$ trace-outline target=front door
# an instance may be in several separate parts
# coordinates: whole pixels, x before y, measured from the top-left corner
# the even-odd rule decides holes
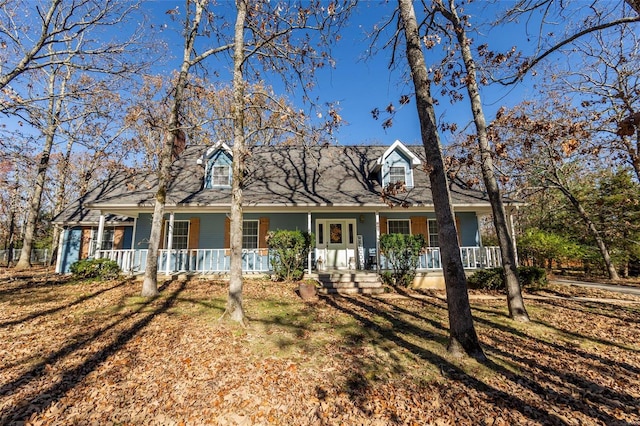
[[[355,255],[356,251],[356,223],[355,219],[318,219],[316,222],[316,259],[322,259],[322,266],[328,268],[346,269],[355,267],[356,259]]]

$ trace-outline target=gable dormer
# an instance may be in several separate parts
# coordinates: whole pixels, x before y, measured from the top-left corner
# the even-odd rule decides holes
[[[386,186],[390,183],[395,183],[399,181],[404,182],[406,187],[410,188],[414,186],[413,169],[422,163],[420,159],[414,154],[400,141],[396,140],[377,160],[373,171],[378,173],[379,181],[382,186]]]
[[[219,141],[208,149],[196,162],[205,167],[204,184],[204,189],[223,188],[227,188],[231,186],[232,172],[232,151],[225,143]]]

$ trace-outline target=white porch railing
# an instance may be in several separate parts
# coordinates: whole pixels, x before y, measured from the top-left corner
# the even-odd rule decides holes
[[[499,267],[501,266],[501,254],[499,247],[460,247],[462,263],[465,269],[481,269]],[[442,265],[439,247],[430,247],[420,256],[418,270],[442,270]],[[380,265],[381,269],[390,269],[387,259],[382,254],[380,257]]]
[[[172,273],[176,272],[209,273],[222,273],[230,271],[230,257],[228,249],[200,249],[168,250],[159,250],[158,263],[158,271]],[[461,255],[463,265],[465,269],[480,269],[497,267],[501,266],[500,247],[460,247]],[[139,250],[98,250],[95,254],[95,258],[106,258],[116,261],[124,273],[139,273],[145,270],[148,249]],[[242,253],[242,271],[247,272],[267,272],[271,270],[270,254],[264,249],[244,249]],[[442,266],[439,248],[433,247],[427,249],[420,257],[419,270],[441,270]],[[381,269],[389,269],[387,260],[382,254],[379,261]]]
[[[230,257],[228,249],[194,249],[172,250],[160,249],[158,253],[158,272],[180,272],[213,273],[229,272],[230,268]],[[145,271],[148,252],[147,248],[138,250],[98,250],[94,253],[96,258],[105,258],[116,261],[124,273],[136,273]],[[242,254],[242,270],[246,272],[265,272],[271,270],[270,257],[264,249],[243,249]]]

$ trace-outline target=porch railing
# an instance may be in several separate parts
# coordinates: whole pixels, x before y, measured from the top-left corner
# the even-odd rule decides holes
[[[158,263],[158,271],[167,273],[186,272],[207,274],[208,273],[224,273],[230,271],[230,257],[228,249],[201,249],[167,250],[159,250]],[[148,250],[144,249],[137,250],[96,250],[95,258],[106,258],[116,261],[124,273],[140,273],[145,271]],[[500,247],[460,247],[461,255],[463,265],[465,269],[481,269],[501,266]],[[265,273],[271,270],[270,254],[264,249],[247,249],[242,251],[242,268],[243,272]],[[442,266],[439,248],[433,247],[426,250],[420,257],[419,270],[427,271],[432,270],[441,270]],[[381,269],[390,269],[387,259],[381,254],[379,264]]]
[[[158,253],[158,271],[171,273],[180,272],[211,273],[221,273],[230,271],[230,257],[228,249],[194,249],[172,250],[161,249]],[[96,258],[105,258],[116,261],[124,273],[135,273],[144,272],[148,254],[148,249],[132,250],[117,250],[98,250],[94,253]],[[246,272],[266,272],[271,269],[269,253],[262,249],[244,249],[242,253],[242,270]]]
[[[461,258],[464,269],[481,269],[499,267],[501,266],[501,256],[499,247],[460,247]],[[440,253],[440,249],[436,247],[430,247],[420,256],[418,270],[442,270],[442,265]],[[381,269],[391,269],[387,258],[381,255],[380,260],[380,265]]]

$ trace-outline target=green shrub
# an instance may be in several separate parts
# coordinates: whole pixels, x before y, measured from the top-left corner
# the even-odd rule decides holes
[[[75,262],[70,266],[71,273],[78,278],[85,279],[95,278],[105,280],[117,278],[121,271],[116,261],[103,258],[99,259],[86,259]]]
[[[475,289],[498,290],[504,290],[505,288],[503,267],[480,270],[476,272],[467,279],[468,287]],[[518,267],[518,274],[522,288],[540,288],[547,286],[547,278],[545,269],[537,267],[524,267]]]
[[[391,281],[395,285],[409,286],[413,282],[419,262],[419,258],[426,246],[426,242],[424,236],[420,234],[415,235],[395,234],[383,234],[380,238],[380,247],[381,251],[387,259],[392,270],[390,277],[383,277],[383,279]]]
[[[272,250],[271,264],[274,272],[275,278],[280,281],[284,280],[289,281],[300,280],[304,274],[304,268],[314,235],[312,234],[298,230],[277,230],[268,233],[267,238],[268,247]]]

